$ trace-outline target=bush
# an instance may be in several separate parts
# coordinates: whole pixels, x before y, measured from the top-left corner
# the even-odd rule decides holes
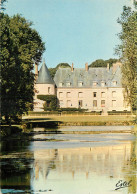
[[[54,114],[58,114],[58,111],[50,111],[38,112],[34,111],[30,111],[29,110],[28,115],[36,115],[34,116],[39,115],[37,116],[41,115],[45,115]]]
[[[44,111],[47,111],[56,110],[57,106],[57,99],[56,95],[38,95],[37,98],[41,100],[45,101],[44,106]]]
[[[63,111],[70,112],[77,112],[75,111],[79,112],[83,112],[87,111],[87,109],[73,108],[58,108],[58,111],[63,112]]]
[[[108,111],[108,115],[130,115],[131,113],[131,111]]]

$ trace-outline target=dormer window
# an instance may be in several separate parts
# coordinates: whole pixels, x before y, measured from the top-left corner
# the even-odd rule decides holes
[[[67,87],[71,86],[71,83],[70,82],[66,82],[66,86],[69,86]]]
[[[105,83],[106,84],[103,80],[101,83],[102,88],[103,87],[105,87]]]
[[[61,81],[59,84],[59,87],[62,87],[63,85],[63,83]]]
[[[93,86],[97,86],[97,82],[95,80],[93,83]]]
[[[81,81],[79,81],[78,84],[78,86],[81,86],[79,87],[83,86],[83,82]]]
[[[116,86],[117,85],[117,81],[113,81],[113,86]]]

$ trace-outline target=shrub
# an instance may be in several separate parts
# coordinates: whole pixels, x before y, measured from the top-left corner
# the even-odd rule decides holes
[[[37,98],[41,100],[45,101],[44,106],[44,111],[50,110],[48,111],[55,110],[56,110],[57,106],[57,99],[56,95],[38,95]]]
[[[108,115],[131,115],[131,111],[108,111]]]
[[[87,111],[87,109],[73,108],[58,108],[58,111],[63,112],[63,111],[70,112],[77,112],[75,111],[79,112],[83,112]]]

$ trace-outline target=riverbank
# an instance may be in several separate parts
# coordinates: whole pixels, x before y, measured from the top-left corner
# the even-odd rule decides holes
[[[87,116],[79,115],[65,115],[61,116],[51,115],[49,116],[24,116],[22,119],[22,123],[19,125],[15,125],[10,128],[7,126],[2,126],[1,129],[1,138],[4,139],[2,138],[13,136],[18,139],[29,139],[30,135],[31,137],[32,128],[37,127],[51,128],[53,129],[52,132],[58,133],[58,127],[65,126],[133,126],[137,123],[136,122],[135,116],[116,116],[118,115],[112,116],[100,116],[94,115],[96,116],[91,115]],[[131,131],[131,133],[137,134],[137,127],[135,127],[134,130]],[[121,133],[121,131],[118,132]]]
[[[23,117],[23,121],[26,123],[28,123],[33,126],[40,126],[44,127],[49,126],[49,127],[54,125],[57,126],[107,126],[112,125],[116,126],[123,125],[135,125],[135,117],[133,116],[116,116],[118,115],[112,116],[93,116],[89,115],[85,116],[79,115],[65,115],[61,116],[51,115],[49,116],[25,116]]]
[[[13,125],[9,127],[8,125],[1,125],[0,134],[1,141],[2,140],[11,140],[9,139],[15,140],[13,139],[18,140],[22,140],[22,141],[30,139],[31,134],[30,134],[32,130],[33,129],[24,129],[23,125]]]

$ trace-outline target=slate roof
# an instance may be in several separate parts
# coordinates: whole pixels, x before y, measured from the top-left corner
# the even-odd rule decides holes
[[[57,87],[74,87],[88,88],[93,87],[99,88],[97,87],[102,87],[101,83],[103,82],[105,83],[104,87],[122,87],[121,80],[121,68],[119,67],[117,67],[116,71],[113,75],[113,67],[110,68],[108,73],[107,68],[103,67],[100,68],[89,68],[88,71],[85,71],[85,68],[74,68],[73,72],[71,72],[71,68],[59,68],[56,73],[54,79],[55,83]],[[95,86],[93,86],[94,81],[95,82],[98,84]],[[114,81],[116,81],[117,84],[115,86],[113,82]],[[80,86],[79,84],[81,81],[82,85]],[[67,85],[67,83],[70,83],[70,86]],[[62,83],[62,86],[59,84]]]
[[[40,69],[36,83],[39,84],[55,84],[53,80],[50,75],[49,71],[45,63],[44,61]]]

